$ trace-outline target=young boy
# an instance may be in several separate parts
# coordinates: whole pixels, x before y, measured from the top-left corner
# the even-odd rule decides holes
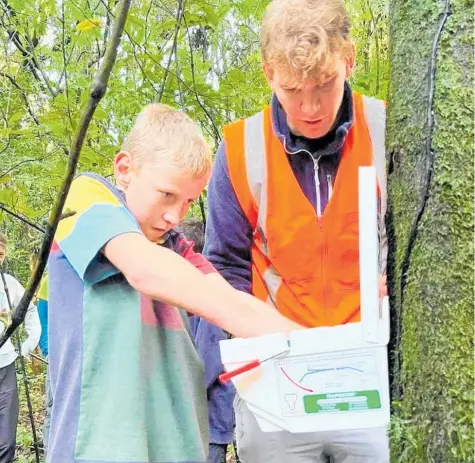
[[[240,293],[227,284],[204,258],[196,258],[183,236],[173,230],[202,191],[210,175],[211,153],[197,126],[183,113],[162,105],[150,105],[140,114],[114,161],[115,186],[96,174],[82,174],[74,180],[64,208],[76,213],[60,222],[51,251],[48,267],[49,287],[48,354],[53,401],[47,459],[47,463],[138,462],[173,463],[205,463],[208,452],[208,427],[203,367],[191,338],[186,310],[210,321],[237,336],[251,336],[299,329],[300,325],[290,321],[265,304],[248,295]]]
[[[261,32],[261,54],[264,73],[273,92],[271,104],[249,118],[224,127],[224,139],[217,153],[208,192],[208,213],[204,254],[234,288],[249,292],[272,305],[279,312],[308,327],[331,326],[360,321],[358,195],[358,166],[374,165],[378,173],[381,211],[380,215],[381,287],[384,295],[386,263],[386,238],[384,230],[385,193],[385,111],[383,102],[354,93],[347,82],[354,68],[355,52],[350,36],[350,23],[343,0],[272,0],[266,9]],[[288,432],[264,433],[244,402],[237,396],[235,404],[237,448],[242,463],[287,463],[322,462],[331,457],[334,463],[384,463],[390,461],[386,428],[340,432],[293,434]]]
[[[16,447],[16,434],[19,410],[19,401],[15,365],[18,354],[15,350],[12,340],[8,340],[0,350],[0,462],[5,463],[13,461]],[[8,274],[4,274],[6,285],[5,289],[3,279],[0,279],[0,335],[9,323],[10,313],[10,306],[7,295],[7,289],[9,298],[13,308],[17,307],[24,293],[24,288],[15,278]],[[30,303],[25,319],[25,329],[28,335],[27,339],[22,343],[20,354],[26,357],[36,348],[41,334],[41,327],[36,307]],[[7,254],[7,241],[4,234],[0,232],[0,272]]]
[[[209,454],[207,463],[226,463],[227,446],[233,441],[234,425],[234,419],[232,407],[232,399],[235,393],[233,383],[219,384],[218,375],[224,370],[219,352],[219,341],[228,338],[227,334],[220,328],[199,317],[193,316],[190,320],[190,324],[197,347],[204,364],[208,404],[208,416],[210,437]],[[204,223],[195,217],[191,217],[182,221],[179,228],[187,238],[193,242],[193,249],[198,253],[202,252],[204,244]]]

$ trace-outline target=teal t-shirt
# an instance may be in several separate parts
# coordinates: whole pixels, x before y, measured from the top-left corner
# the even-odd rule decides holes
[[[205,463],[208,451],[208,429],[205,386],[203,368],[189,330],[187,314],[182,310],[144,296],[131,287],[122,274],[108,262],[101,250],[110,239],[125,232],[141,232],[138,224],[126,206],[119,191],[103,178],[89,174],[74,179],[65,207],[76,213],[60,222],[49,259],[49,297],[48,318],[49,364],[53,401],[47,463],[134,463],[145,462],[168,463]],[[178,252],[186,248],[180,235],[174,233],[162,244]]]

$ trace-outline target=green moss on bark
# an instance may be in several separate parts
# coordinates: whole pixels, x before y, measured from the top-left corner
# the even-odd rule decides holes
[[[393,379],[403,387],[401,400],[393,402],[392,447],[393,461],[412,462],[474,462],[473,395],[474,373],[473,351],[474,289],[473,209],[474,175],[473,150],[473,2],[452,0],[451,12],[440,37],[435,78],[434,129],[431,146],[435,154],[430,192],[410,260],[402,308],[400,302],[401,267],[416,209],[420,199],[427,158],[425,144],[427,138],[429,62],[432,44],[445,2],[423,1],[419,2],[393,1],[391,7],[391,63],[392,67],[388,115],[387,148],[393,159],[389,182],[392,232],[390,238],[391,267],[390,273],[392,305],[401,324],[399,350],[400,366]]]

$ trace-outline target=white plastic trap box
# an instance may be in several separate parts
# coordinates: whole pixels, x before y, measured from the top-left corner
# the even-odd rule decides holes
[[[292,332],[289,339],[282,333],[247,339],[233,339],[220,342],[221,357],[227,372],[256,360],[263,360],[277,355],[256,368],[236,376],[232,380],[237,392],[255,416],[262,430],[266,432],[286,430],[293,433],[383,427],[389,424],[390,414],[387,345],[389,338],[389,309],[387,296],[383,301],[382,308],[379,301],[379,283],[376,173],[374,167],[360,167],[359,178],[360,265],[361,287],[361,322],[332,327],[324,327]]]

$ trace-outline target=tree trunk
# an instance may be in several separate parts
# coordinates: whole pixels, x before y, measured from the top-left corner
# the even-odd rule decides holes
[[[387,222],[390,247],[388,275],[392,312],[391,363],[393,415],[392,422],[392,462],[474,462],[473,440],[474,330],[474,266],[473,229],[474,158],[473,147],[473,2],[469,0],[411,2],[400,0],[393,0],[390,7],[391,79],[388,106],[387,137],[389,184],[389,207]]]

